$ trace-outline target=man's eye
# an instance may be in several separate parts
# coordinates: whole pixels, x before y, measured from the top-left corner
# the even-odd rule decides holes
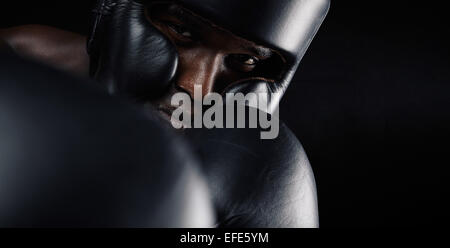
[[[238,54],[240,55],[234,55],[234,59],[238,62],[243,64],[244,65],[249,66],[253,66],[257,64],[258,60],[257,58],[249,55]]]
[[[253,70],[259,62],[258,58],[255,57],[250,55],[240,54],[234,54],[229,56],[228,64],[234,69],[244,72],[249,72]]]
[[[251,58],[246,58],[245,61],[242,62],[246,65],[256,65],[257,61],[255,58],[249,57]]]

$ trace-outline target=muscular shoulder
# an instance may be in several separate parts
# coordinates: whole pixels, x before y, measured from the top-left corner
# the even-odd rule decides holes
[[[250,130],[229,129],[217,130],[199,139],[201,156],[204,161],[204,166],[208,177],[209,183],[219,209],[220,226],[227,227],[318,227],[318,216],[316,190],[314,176],[309,162],[303,147],[295,136],[286,125],[280,123],[280,129],[279,136],[273,140],[259,140],[259,132]]]
[[[55,67],[61,69],[80,75],[88,75],[88,57],[85,46],[87,40],[84,36],[74,33],[47,26],[37,25],[24,25],[0,30],[0,38],[16,51],[19,55],[32,58]]]

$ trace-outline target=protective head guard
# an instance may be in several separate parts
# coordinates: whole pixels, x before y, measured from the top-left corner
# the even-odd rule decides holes
[[[134,73],[139,76],[118,76],[112,78],[121,81],[133,79],[125,84],[131,84],[133,89],[144,89],[148,92],[153,90],[148,86],[149,82],[160,84],[157,88],[165,88],[176,72],[176,55],[173,47],[167,39],[148,22],[144,24],[142,19],[145,5],[154,2],[171,2],[179,4],[189,10],[236,35],[272,49],[280,54],[283,60],[283,67],[279,69],[275,82],[259,78],[250,78],[232,84],[221,93],[230,92],[247,92],[267,93],[269,109],[273,110],[278,104],[311,41],[325,17],[329,8],[330,0],[186,0],[166,1],[144,0],[99,0],[96,13],[96,20],[88,46],[93,62],[93,74],[100,74],[102,64],[110,65],[115,63],[107,60],[115,59],[122,61],[122,66],[109,66],[111,71],[125,70],[125,74]],[[96,41],[98,36],[109,37],[100,42]],[[164,55],[154,59],[155,50]],[[108,21],[110,25],[105,25],[105,16]],[[128,60],[135,59],[138,63]],[[120,53],[117,49],[123,49]],[[117,54],[112,56],[107,54]]]
[[[226,91],[229,92],[239,92],[246,93],[251,92],[268,93],[268,106],[271,113],[276,108],[292,78],[303,56],[329,10],[330,0],[217,0],[179,0],[187,8],[210,20],[220,26],[243,38],[275,50],[281,53],[285,62],[285,66],[279,69],[278,77],[276,82],[266,82],[260,79],[250,79],[247,83],[231,84],[233,86]]]

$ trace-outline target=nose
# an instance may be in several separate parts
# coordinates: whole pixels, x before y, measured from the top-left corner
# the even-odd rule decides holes
[[[222,69],[223,56],[219,53],[205,49],[191,49],[183,51],[179,51],[179,62],[177,74],[176,85],[188,93],[194,99],[194,85],[202,85],[202,97],[211,92],[212,92],[215,80]]]

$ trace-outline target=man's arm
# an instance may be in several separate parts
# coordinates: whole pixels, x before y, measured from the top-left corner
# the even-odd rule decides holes
[[[82,76],[88,76],[89,62],[89,58],[86,49],[86,37],[78,34],[51,27],[39,25],[24,25],[0,30],[0,45],[4,47],[10,47],[17,53],[22,56],[31,58],[60,69]]]

